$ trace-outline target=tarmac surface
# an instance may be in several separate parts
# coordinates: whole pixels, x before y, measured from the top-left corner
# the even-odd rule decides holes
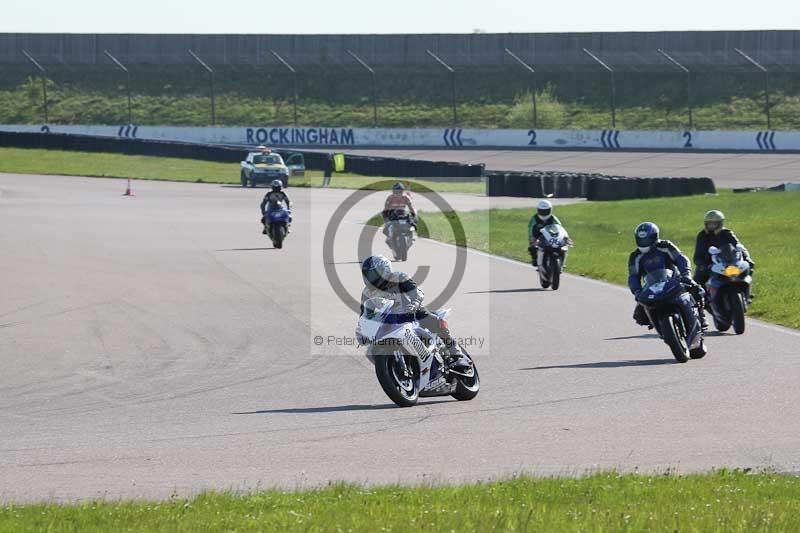
[[[541,291],[531,266],[469,251],[462,280],[445,306],[452,307],[451,328],[476,358],[483,389],[474,401],[460,403],[448,397],[424,399],[415,408],[397,409],[383,393],[363,352],[351,344],[357,316],[335,294],[325,273],[322,248],[328,245],[344,290],[357,299],[361,285],[356,244],[366,219],[381,208],[382,195],[366,196],[347,214],[336,211],[352,190],[288,190],[295,204],[295,226],[283,250],[274,250],[259,229],[257,207],[265,190],[203,184],[134,182],[135,197],[121,197],[125,182],[109,179],[0,175],[0,501],[72,501],[96,498],[164,498],[206,490],[310,487],[341,480],[370,484],[420,484],[494,479],[521,473],[577,475],[599,469],[690,472],[722,467],[772,468],[786,472],[800,472],[800,333],[750,319],[746,335],[712,334],[706,359],[676,365],[665,343],[631,322],[632,299],[625,289],[566,275],[559,291]],[[423,284],[428,302],[435,300],[455,269],[455,247],[418,239],[401,271],[432,266]],[[490,206],[534,205],[535,199],[498,199],[452,194],[445,197],[455,209],[484,209]],[[335,239],[324,239],[331,219],[342,221]],[[389,253],[380,238],[373,238],[376,251]],[[433,209],[427,199],[419,198],[422,209]]]
[[[487,169],[494,170],[524,171],[541,170],[585,172],[595,172],[612,175],[636,177],[711,177],[720,188],[757,187],[769,187],[788,182],[800,183],[800,155],[795,154],[626,152],[596,151],[498,150],[441,150],[421,149],[417,150],[380,148],[367,150],[347,149],[348,154],[382,156],[465,163],[484,163]]]

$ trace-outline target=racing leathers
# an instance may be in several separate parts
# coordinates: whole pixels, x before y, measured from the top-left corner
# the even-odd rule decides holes
[[[371,298],[383,298],[394,301],[397,312],[388,317],[395,323],[418,321],[422,326],[438,335],[444,342],[448,349],[450,356],[454,358],[463,357],[459,346],[452,338],[449,328],[425,307],[422,303],[424,296],[424,292],[409,275],[401,272],[392,272],[380,289],[368,283],[362,291],[361,300],[360,315],[364,314],[364,303]]]
[[[277,210],[281,203],[285,203],[287,209],[291,210],[291,202],[285,192],[271,190],[265,194],[260,205],[261,214],[262,214],[261,222],[264,227],[262,233],[266,234],[268,225],[266,214],[270,211]],[[292,219],[290,214],[287,229],[290,230]]]
[[[709,232],[705,230],[700,231],[697,236],[693,260],[696,267],[694,278],[695,282],[704,287],[711,274],[712,259],[708,249],[713,246],[721,248],[727,245],[738,246],[740,242],[735,234],[730,230],[726,228],[722,228],[719,232]],[[749,264],[752,271],[754,264],[747,249],[745,247],[742,251],[743,259]]]
[[[562,225],[560,221],[555,215],[551,215],[545,220],[536,213],[531,218],[528,225],[528,236],[529,244],[528,251],[532,259],[532,266],[538,266],[538,260],[539,250],[537,249],[536,242],[541,236],[541,230],[545,227],[552,224]]]
[[[417,214],[410,197],[409,193],[395,194],[393,193],[386,199],[382,213],[384,224],[383,233],[388,239],[388,226],[387,222],[395,218],[400,214],[407,212],[410,214],[410,224],[415,227]]]
[[[695,283],[692,278],[692,274],[688,258],[671,242],[667,240],[659,240],[645,252],[637,248],[630,254],[628,265],[629,274],[628,281],[629,287],[634,297],[638,297],[642,289],[642,279],[649,273],[657,270],[666,269],[675,271],[680,275],[681,281],[693,297],[703,330],[707,328],[704,312],[704,291],[701,286]],[[645,311],[637,302],[633,317],[638,324],[652,327]]]

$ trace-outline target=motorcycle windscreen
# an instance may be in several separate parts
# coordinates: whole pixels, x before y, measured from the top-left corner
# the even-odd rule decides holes
[[[394,304],[392,300],[377,297],[368,299],[364,303],[364,311],[359,319],[357,327],[357,331],[359,335],[371,340],[375,339],[384,323]]]

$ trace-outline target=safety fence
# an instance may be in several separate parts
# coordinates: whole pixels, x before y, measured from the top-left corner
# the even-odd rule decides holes
[[[427,178],[436,181],[477,181],[485,178],[486,196],[553,197],[559,198],[582,197],[592,200],[611,200],[715,193],[715,186],[711,178],[658,177],[652,178],[633,178],[596,174],[553,171],[511,172],[486,171],[484,164],[465,164],[386,157],[373,157],[345,154],[345,167],[347,172],[367,176]],[[16,132],[0,131],[0,146],[53,149],[92,152],[104,152],[182,158],[233,163],[243,160],[248,149],[240,147],[170,141],[34,132]],[[333,154],[329,152],[305,150],[277,149],[283,157],[296,153],[303,154],[307,169],[331,172],[333,165]]]
[[[249,150],[241,147],[185,142],[52,133],[0,131],[0,146],[24,148],[40,148],[73,151],[118,153],[133,155],[185,158],[209,161],[235,163],[243,160]],[[367,176],[437,178],[480,178],[484,172],[484,164],[467,164],[386,157],[373,157],[345,154],[345,168],[347,172]],[[298,153],[303,154],[306,168],[310,170],[330,171],[332,167],[332,154],[327,152],[289,149],[277,149],[273,150],[284,156]]]

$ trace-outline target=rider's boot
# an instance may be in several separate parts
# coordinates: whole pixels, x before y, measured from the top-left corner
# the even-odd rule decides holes
[[[263,225],[262,234],[266,235],[267,233],[268,235],[268,228],[267,224],[265,224]]]
[[[699,320],[701,327],[702,331],[706,332],[709,328],[708,322],[707,321],[705,312],[704,308],[701,303],[698,307]]]
[[[447,367],[451,370],[462,373],[470,370],[472,366],[472,362],[463,352],[458,344],[451,341],[448,351],[449,360],[447,363]]]

